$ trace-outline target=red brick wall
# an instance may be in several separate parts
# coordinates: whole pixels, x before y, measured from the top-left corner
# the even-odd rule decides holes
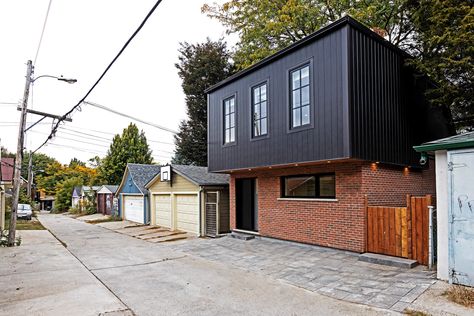
[[[422,194],[432,193],[425,190],[434,190],[434,179],[430,173],[418,171],[405,171],[400,167],[395,168],[379,165],[373,169],[370,163],[362,162],[342,162],[311,166],[299,167],[293,167],[282,169],[268,169],[264,171],[252,171],[231,174],[230,195],[231,214],[230,219],[232,229],[236,229],[235,212],[235,178],[257,177],[258,206],[259,217],[258,221],[259,233],[263,236],[325,246],[359,252],[365,252],[365,193],[369,196],[370,203],[384,203],[390,205],[403,205],[407,193]],[[280,200],[281,191],[280,176],[288,175],[335,172],[336,176],[336,201]]]

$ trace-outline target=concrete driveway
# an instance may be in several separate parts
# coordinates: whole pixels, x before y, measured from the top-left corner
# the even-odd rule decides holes
[[[172,247],[148,242],[59,215],[41,215],[39,220],[63,242],[74,256],[131,310],[138,315],[248,315],[390,315],[394,312],[342,301],[287,284],[271,277],[240,269],[227,264],[188,254],[176,250]]]

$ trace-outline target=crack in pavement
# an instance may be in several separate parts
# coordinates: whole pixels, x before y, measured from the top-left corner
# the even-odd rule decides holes
[[[176,260],[185,258],[188,255],[184,255],[184,256],[169,258],[165,258],[158,260],[149,262],[133,264],[117,266],[104,267],[100,268],[88,269],[90,271],[98,271],[108,269],[112,269],[128,267],[141,266],[145,265],[149,265],[162,262]]]

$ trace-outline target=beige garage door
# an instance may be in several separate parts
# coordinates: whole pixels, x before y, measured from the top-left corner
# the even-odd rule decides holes
[[[177,222],[177,229],[196,234],[199,234],[199,212],[198,195],[188,195],[180,194],[176,196]]]
[[[168,228],[172,228],[172,214],[171,199],[170,195],[155,195],[155,224],[161,226]]]

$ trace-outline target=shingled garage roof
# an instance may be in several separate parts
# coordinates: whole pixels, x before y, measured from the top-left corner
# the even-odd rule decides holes
[[[440,150],[456,149],[469,148],[474,148],[474,132],[465,133],[449,137],[437,140],[424,143],[418,146],[412,147],[418,152],[424,152]]]
[[[128,170],[133,181],[142,193],[146,193],[149,191],[145,187],[146,184],[157,175],[160,171],[161,166],[157,165],[134,164],[130,163],[127,164]]]
[[[1,158],[0,171],[0,181],[6,182],[10,182],[13,181],[14,167],[14,158],[10,158],[5,157]]]
[[[188,165],[171,165],[172,170],[183,176],[187,178],[193,182],[201,186],[212,185],[229,185],[229,175],[225,174],[212,173],[208,172],[208,167],[203,167]]]
[[[117,190],[119,186],[117,185],[104,185],[105,189],[106,187],[110,192],[115,193],[116,193]]]

